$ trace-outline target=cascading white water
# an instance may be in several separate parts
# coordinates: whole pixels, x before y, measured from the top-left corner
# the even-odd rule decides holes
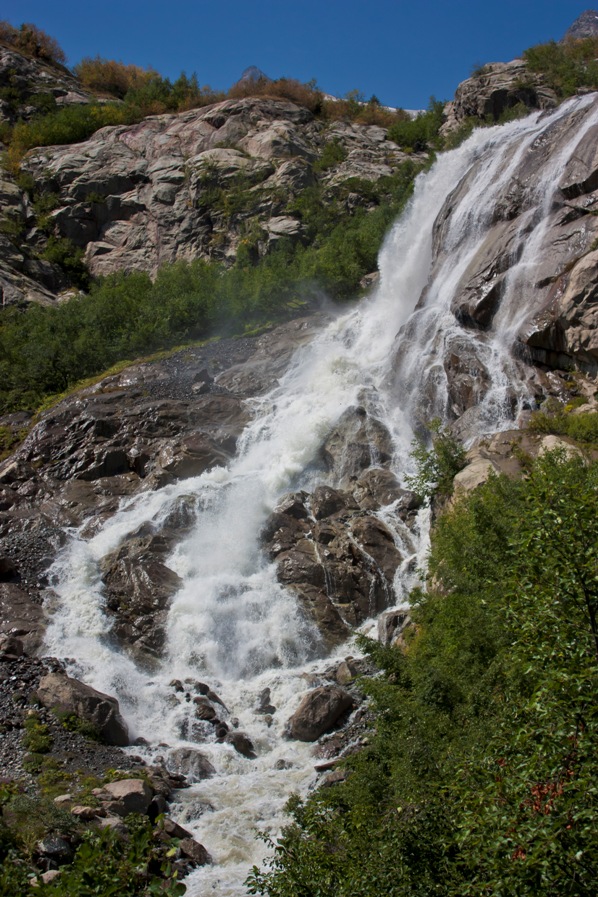
[[[567,112],[563,107],[552,114],[477,132],[460,148],[440,157],[428,174],[418,177],[412,201],[388,237],[380,255],[380,284],[374,295],[327,326],[310,345],[297,352],[289,369],[272,391],[252,403],[253,419],[242,436],[236,461],[201,476],[123,501],[120,511],[89,540],[76,533],[53,569],[53,614],[46,641],[47,653],[73,659],[76,674],[101,690],[117,696],[134,735],[173,747],[189,743],[189,707],[173,702],[169,679],[200,678],[219,694],[256,745],[258,760],[243,759],[230,745],[216,744],[213,737],[199,747],[208,754],[219,775],[193,787],[179,813],[214,857],[215,865],[195,872],[188,881],[189,895],[241,895],[248,866],[260,860],[262,849],[253,829],[276,833],[285,799],[294,790],[305,792],[314,775],[309,746],[282,740],[282,728],[307,686],[300,673],[315,666],[323,651],[317,631],[302,615],[293,596],[278,583],[274,569],[258,552],[258,532],[283,492],[314,486],[313,460],[324,438],[345,410],[359,402],[388,427],[394,442],[393,468],[401,478],[409,466],[413,420],[450,412],[442,352],[460,339],[473,346],[488,374],[480,420],[488,432],[504,425],[506,386],[524,395],[509,349],[520,321],[514,296],[529,268],[562,160],[557,160],[540,179],[534,219],[528,222],[527,248],[509,276],[501,308],[491,331],[483,335],[460,327],[450,309],[456,286],[490,227],[497,197],[536,138]],[[99,562],[144,522],[158,527],[182,495],[194,502],[198,522],[167,562],[185,583],[172,602],[167,627],[167,651],[158,671],[150,677],[110,643],[110,621],[104,614]],[[451,193],[457,198],[444,227],[444,260],[432,274],[433,225]],[[379,513],[410,555],[421,551],[427,534],[416,546],[390,506]],[[253,712],[257,695],[268,686],[278,710],[271,725]],[[475,165],[476,177],[461,196],[454,192]],[[591,98],[574,101],[580,109],[590,108]],[[285,759],[291,768],[276,769],[276,761]],[[584,121],[584,128],[595,122],[596,112]]]

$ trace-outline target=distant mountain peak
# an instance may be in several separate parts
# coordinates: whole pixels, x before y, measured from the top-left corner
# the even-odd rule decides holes
[[[260,69],[256,66],[252,65],[244,70],[240,78],[238,83],[247,82],[255,82],[261,80],[271,81],[271,79]]]
[[[570,27],[564,36],[563,40],[577,39],[598,36],[598,11],[590,9],[582,13]]]

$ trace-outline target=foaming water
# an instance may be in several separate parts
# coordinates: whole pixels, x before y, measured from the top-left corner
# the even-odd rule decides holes
[[[393,439],[392,469],[401,480],[409,470],[413,427],[420,418],[452,416],[445,364],[446,354],[471,352],[484,376],[474,400],[479,406],[478,426],[487,432],[507,426],[513,415],[512,391],[522,403],[528,392],[510,348],[526,317],[517,300],[528,278],[561,168],[573,144],[596,122],[596,113],[588,114],[576,135],[536,182],[524,250],[507,277],[500,311],[487,334],[464,329],[450,310],[456,289],[491,228],[497,198],[535,141],[573,107],[584,113],[593,99],[584,97],[543,118],[537,115],[504,127],[477,131],[461,148],[441,156],[428,173],[418,177],[411,202],[390,233],[380,254],[380,284],[372,296],[336,319],[295,355],[286,373],[268,394],[251,401],[252,420],[242,435],[234,462],[198,477],[123,501],[120,510],[89,539],[76,532],[52,570],[51,622],[46,640],[46,652],[70,659],[73,672],[100,690],[117,696],[132,733],[148,740],[148,759],[182,746],[199,748],[211,761],[218,774],[181,794],[178,815],[214,857],[215,865],[196,871],[187,881],[190,897],[214,893],[228,897],[240,897],[248,867],[261,861],[264,850],[255,830],[274,836],[282,823],[282,807],[291,792],[305,793],[314,780],[312,746],[283,740],[284,725],[308,687],[304,672],[317,673],[325,664],[323,643],[315,627],[304,617],[293,594],[278,583],[275,567],[260,554],[258,534],[283,493],[312,486],[325,477],[314,462],[322,443],[346,410],[358,404],[387,427]],[[159,527],[182,498],[192,505],[197,521],[165,562],[183,580],[168,613],[165,656],[151,675],[137,666],[114,642],[102,587],[101,560],[142,526]],[[217,744],[209,726],[198,733],[192,705],[176,698],[169,683],[172,679],[207,682],[255,744],[257,759],[242,758],[229,744]],[[404,602],[428,547],[425,511],[415,527],[407,530],[392,504],[378,512],[406,559],[398,571],[389,604]],[[276,712],[269,721],[254,711],[262,689],[269,688]],[[339,658],[352,651],[350,644],[339,650]]]

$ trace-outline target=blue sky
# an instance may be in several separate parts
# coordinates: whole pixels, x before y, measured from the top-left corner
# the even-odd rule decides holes
[[[173,79],[183,70],[197,73],[200,83],[227,89],[249,65],[256,65],[271,77],[290,76],[306,82],[314,77],[322,90],[341,96],[356,88],[367,97],[375,93],[384,104],[423,109],[432,94],[439,99],[450,99],[458,83],[469,75],[475,64],[512,59],[532,44],[560,38],[572,22],[593,3],[589,0],[454,0],[304,0],[269,2],[265,0],[120,0],[102,0],[90,3],[79,0],[2,0],[0,17],[16,25],[24,21],[33,22],[58,40],[72,65],[85,56],[100,56],[155,69]]]

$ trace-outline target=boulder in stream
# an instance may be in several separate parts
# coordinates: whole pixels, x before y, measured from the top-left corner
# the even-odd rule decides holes
[[[307,694],[287,724],[286,733],[289,738],[307,742],[315,741],[323,734],[331,729],[345,713],[353,707],[354,701],[349,692],[339,686],[331,685],[317,688]]]

